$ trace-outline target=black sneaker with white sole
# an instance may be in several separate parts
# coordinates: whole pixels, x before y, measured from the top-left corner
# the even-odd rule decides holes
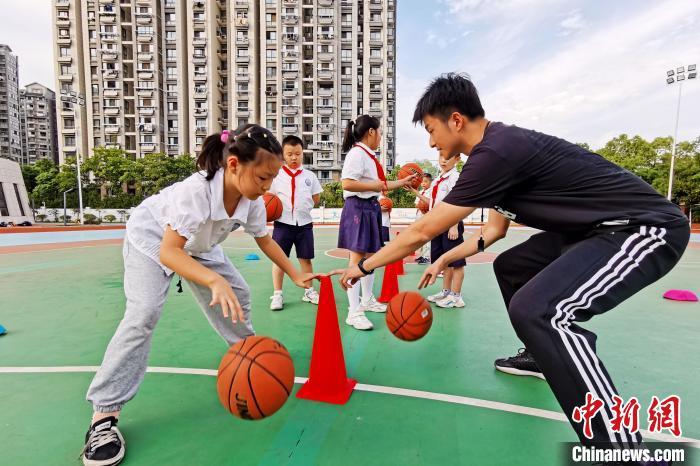
[[[525,376],[533,376],[544,380],[545,379],[534,358],[527,350],[526,348],[520,348],[515,356],[499,359],[496,360],[494,364],[496,369],[502,372],[514,375]]]
[[[81,457],[82,461],[85,466],[112,466],[121,463],[125,455],[125,442],[122,435],[117,426],[118,420],[114,417],[107,417],[92,424],[86,435],[85,444]]]

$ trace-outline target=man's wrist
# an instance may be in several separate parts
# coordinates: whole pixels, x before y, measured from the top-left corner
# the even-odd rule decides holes
[[[358,263],[357,265],[359,269],[365,276],[370,275],[375,271],[373,270],[367,270],[364,266],[365,262],[368,258],[363,257]]]

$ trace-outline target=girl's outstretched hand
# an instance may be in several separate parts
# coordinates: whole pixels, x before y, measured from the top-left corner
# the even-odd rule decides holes
[[[233,323],[239,322],[245,322],[245,316],[242,308],[229,282],[223,276],[218,276],[209,286],[212,293],[212,299],[208,306],[213,307],[218,304],[221,306],[224,317],[228,318],[230,316]]]

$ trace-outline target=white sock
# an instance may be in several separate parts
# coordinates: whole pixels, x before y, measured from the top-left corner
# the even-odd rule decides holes
[[[307,288],[305,290],[306,292],[310,292],[314,290],[314,288],[312,287]]]
[[[360,305],[360,290],[361,286],[356,282],[352,287],[348,288],[347,292],[349,301],[349,314],[355,313],[358,309]]]
[[[281,290],[274,290],[274,295],[282,295],[283,293],[283,291]]]
[[[374,274],[370,274],[361,278],[360,280],[362,291],[362,303],[366,304],[370,301],[373,296],[374,298],[373,292]]]
[[[461,298],[461,293],[453,292],[451,292],[452,296],[456,297],[457,298]]]

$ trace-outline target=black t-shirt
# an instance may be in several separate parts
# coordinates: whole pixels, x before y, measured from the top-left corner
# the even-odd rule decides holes
[[[474,147],[463,168],[457,184],[443,201],[457,206],[493,208],[512,220],[544,231],[563,232],[584,232],[602,228],[618,228],[637,225],[660,226],[688,221],[680,210],[639,177],[595,154],[567,141],[531,130],[491,121],[482,141]]]

